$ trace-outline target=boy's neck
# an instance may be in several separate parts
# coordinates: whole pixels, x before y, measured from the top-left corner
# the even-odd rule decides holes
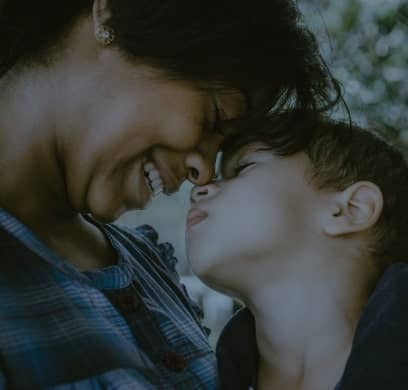
[[[260,389],[278,388],[282,390],[288,389],[295,390],[322,390],[334,387],[339,380],[350,352],[353,335],[364,305],[369,296],[368,279],[365,275],[364,262],[331,254],[329,258],[312,254],[313,258],[309,261],[303,252],[302,261],[290,262],[300,265],[295,269],[291,269],[272,278],[270,283],[255,286],[245,300],[255,317],[257,343],[260,356],[260,363],[258,375]]]

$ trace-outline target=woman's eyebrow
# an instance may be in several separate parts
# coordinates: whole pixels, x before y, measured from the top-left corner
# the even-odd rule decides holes
[[[242,91],[242,93],[244,100],[244,113],[249,113],[252,107],[250,94],[246,91]]]
[[[215,108],[218,112],[215,113],[218,114],[218,119],[216,125],[217,129],[225,136],[233,135],[244,121],[247,115],[251,108],[251,100],[250,95],[245,91],[240,92],[242,104],[242,109],[240,113],[235,117],[231,118],[227,118],[221,119],[220,110],[217,103],[219,102],[215,101]]]
[[[222,157],[221,162],[217,173],[219,177],[224,177],[226,173],[228,167],[229,167],[231,160],[232,159],[228,157],[227,159],[223,158]]]
[[[241,160],[244,155],[245,157],[246,153],[246,152],[241,153],[242,149],[243,148],[238,148],[225,155],[221,156],[221,161],[219,171],[220,175],[223,176],[226,172],[227,168],[229,168],[232,163],[233,160],[235,160],[235,163]]]

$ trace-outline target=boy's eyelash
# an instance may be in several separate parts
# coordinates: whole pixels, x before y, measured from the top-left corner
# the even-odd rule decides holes
[[[237,166],[234,170],[234,175],[237,176],[241,171],[250,166],[256,163],[252,162],[247,162],[249,163],[245,163]]]
[[[230,178],[232,178],[239,175],[239,173],[248,167],[255,164],[255,162],[249,162],[247,163],[241,164],[239,165],[233,170],[232,175],[231,177],[225,176],[220,172],[215,173],[212,179],[213,181],[224,180]]]

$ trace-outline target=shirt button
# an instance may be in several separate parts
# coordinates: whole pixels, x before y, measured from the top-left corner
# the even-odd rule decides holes
[[[132,294],[125,294],[127,295],[120,296],[118,300],[118,306],[125,312],[129,313],[137,310],[140,304],[140,300],[139,299],[136,295]]]
[[[179,372],[183,371],[186,368],[187,364],[186,359],[182,356],[174,352],[166,352],[163,357],[163,363],[165,367],[172,371]]]

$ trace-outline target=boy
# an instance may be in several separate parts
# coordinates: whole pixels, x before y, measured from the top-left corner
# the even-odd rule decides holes
[[[400,282],[408,277],[407,266],[394,263],[403,260],[408,252],[407,242],[402,239],[408,231],[408,168],[401,154],[387,143],[365,130],[306,114],[284,115],[274,120],[270,119],[256,126],[256,130],[229,141],[223,155],[221,180],[194,189],[192,195],[193,204],[187,219],[187,250],[194,272],[211,287],[243,300],[247,308],[237,314],[225,328],[217,348],[223,388],[244,389],[255,385],[257,389],[310,390],[349,389],[408,389],[408,378],[402,367],[407,367],[408,360],[401,351],[406,340],[402,331],[408,323],[408,317],[401,309],[401,303],[408,299],[408,289]]]

